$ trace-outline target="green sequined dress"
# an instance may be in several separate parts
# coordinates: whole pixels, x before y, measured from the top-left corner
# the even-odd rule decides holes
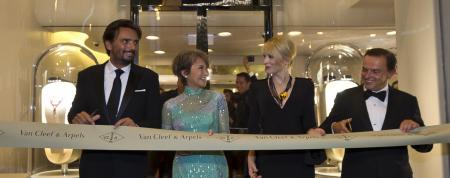
[[[228,113],[226,101],[223,95],[213,91],[209,90],[186,87],[184,93],[174,98],[169,100],[164,104],[162,116],[162,128],[165,129],[195,132],[207,132],[211,130],[215,133],[229,133],[229,128]],[[172,169],[174,178],[228,178],[228,166],[223,151],[190,151],[188,152],[177,152],[174,159]]]

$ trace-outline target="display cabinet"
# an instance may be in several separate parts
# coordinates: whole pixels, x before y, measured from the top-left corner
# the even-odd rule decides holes
[[[86,48],[80,45],[73,43],[60,43],[51,46],[41,54],[33,67],[34,71],[33,92],[33,122],[39,122],[53,124],[68,124],[67,115],[69,111],[76,92],[76,84],[78,73],[82,70],[90,66],[98,64],[94,55]],[[68,148],[46,148],[42,149],[30,149],[30,159],[28,163],[32,177],[78,177],[77,164],[75,161],[81,156],[81,150],[76,150]],[[76,169],[68,169],[70,164]]]
[[[349,44],[331,43],[318,48],[307,60],[306,67],[307,77],[311,77],[315,85],[315,98],[317,122],[321,124],[328,115],[333,107],[335,98],[337,93],[349,88],[357,86],[360,82],[360,74],[363,56],[361,54],[356,48]],[[328,164],[335,166],[334,168],[326,167],[317,170],[318,174],[333,176],[340,176],[341,163],[344,155],[344,149],[337,148],[335,149],[331,149],[325,150],[329,159]]]

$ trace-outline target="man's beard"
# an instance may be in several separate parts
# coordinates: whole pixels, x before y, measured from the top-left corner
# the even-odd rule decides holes
[[[135,58],[135,52],[133,52],[133,55],[129,57],[129,59],[124,56],[126,55],[122,55],[122,57],[120,61],[122,64],[127,65],[131,63],[132,63],[132,62]]]

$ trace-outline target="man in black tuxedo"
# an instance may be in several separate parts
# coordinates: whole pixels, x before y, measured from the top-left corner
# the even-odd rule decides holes
[[[375,48],[367,51],[364,56],[361,74],[362,85],[360,86],[348,89],[340,93],[336,97],[334,107],[327,118],[320,127],[328,133],[342,133],[368,131],[376,131],[392,129],[398,129],[407,132],[424,125],[423,121],[421,117],[416,97],[388,86],[388,79],[392,77],[396,72],[396,58],[394,54],[387,50],[379,48]],[[350,149],[346,149],[342,165],[342,178],[412,178],[412,170],[409,163],[408,153],[406,145],[396,147],[364,148]],[[420,152],[429,152],[433,145],[414,145],[411,147]]]
[[[161,106],[158,75],[154,72],[150,70],[136,65],[132,63],[134,58],[139,40],[141,36],[141,31],[139,27],[128,20],[121,19],[113,22],[107,26],[103,35],[103,41],[110,60],[104,64],[92,66],[80,72],[78,76],[77,87],[77,92],[70,111],[68,115],[69,122],[73,124],[112,125],[115,127],[125,126],[134,127],[146,127],[159,128],[161,124]],[[122,178],[126,177],[135,178],[146,178],[148,173],[149,163],[147,152],[141,151],[115,151],[93,150],[83,150],[79,168],[81,178]]]

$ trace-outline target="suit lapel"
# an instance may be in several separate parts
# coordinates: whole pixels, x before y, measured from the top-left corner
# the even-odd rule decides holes
[[[388,100],[386,112],[385,118],[383,123],[382,130],[385,130],[393,128],[393,121],[391,118],[393,115],[395,111],[396,99],[395,91],[389,86],[388,90],[389,90],[388,96]]]
[[[117,118],[121,118],[123,113],[127,107],[133,95],[134,91],[137,87],[139,80],[139,74],[138,76],[135,68],[136,68],[135,64],[131,64],[131,67],[129,77],[127,82],[126,89],[124,95],[122,99],[121,105],[119,109],[118,116]]]
[[[366,103],[364,99],[364,92],[363,87],[364,86],[360,85],[357,93],[356,100],[356,111],[359,111],[358,116],[361,116],[362,120],[361,121],[362,126],[361,124],[362,130],[360,131],[364,131],[373,130],[370,120],[369,115],[367,109]]]
[[[113,123],[110,123],[111,118],[108,117],[108,112],[106,108],[105,94],[104,87],[104,75],[106,62],[105,64],[99,65],[99,70],[95,70],[97,71],[93,77],[95,77],[95,81],[99,81],[97,82],[95,82],[95,88],[96,92],[94,93],[99,93],[98,98],[98,103],[100,103],[99,110],[100,113],[104,113],[104,117],[109,118],[107,119],[110,125],[111,124]]]

